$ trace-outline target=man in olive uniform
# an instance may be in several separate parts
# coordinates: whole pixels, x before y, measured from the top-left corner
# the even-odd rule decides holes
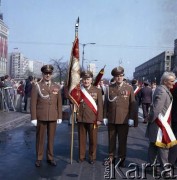
[[[118,162],[120,167],[124,167],[125,166],[124,162],[126,157],[126,149],[129,126],[131,123],[131,126],[137,127],[138,123],[138,112],[137,110],[134,92],[132,86],[129,85],[124,82],[124,68],[119,66],[119,67],[114,68],[111,73],[114,78],[115,82],[114,84],[109,85],[107,95],[105,99],[104,110],[104,124],[108,124],[109,149],[109,157],[107,161],[105,163],[110,162],[110,163],[114,161],[115,160],[116,152],[116,139],[118,135]]]
[[[35,164],[37,168],[41,166],[41,160],[43,159],[44,149],[46,130],[47,132],[47,152],[46,150],[47,162],[51,165],[56,167],[56,163],[54,159],[53,149],[54,139],[56,129],[57,121],[61,124],[62,114],[62,105],[61,94],[59,86],[52,82],[51,79],[52,74],[53,70],[54,69],[52,65],[44,65],[41,69],[43,77],[41,81],[32,86],[31,101],[31,119],[33,120],[37,120],[36,137],[36,149],[37,159]]]
[[[81,89],[82,98],[78,111],[78,128],[79,148],[79,162],[83,162],[85,160],[86,152],[87,133],[88,133],[89,141],[89,163],[93,165],[96,159],[97,138],[97,126],[101,124],[103,117],[103,102],[101,90],[96,87],[92,86],[92,80],[93,76],[92,72],[89,71],[85,71],[81,73],[82,82]]]

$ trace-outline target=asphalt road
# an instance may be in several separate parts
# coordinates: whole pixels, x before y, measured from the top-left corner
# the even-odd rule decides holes
[[[10,130],[4,131],[0,133],[0,180],[95,180],[110,179],[111,177],[117,179],[127,179],[126,173],[134,167],[134,166],[129,167],[120,169],[112,168],[108,166],[104,166],[103,163],[108,154],[108,141],[107,128],[103,125],[99,127],[98,137],[97,158],[96,164],[92,165],[88,163],[88,159],[82,163],[77,163],[78,156],[77,125],[75,123],[74,139],[73,162],[74,163],[70,164],[70,153],[71,131],[71,126],[68,125],[68,121],[63,121],[62,124],[57,126],[57,130],[55,140],[55,144],[54,148],[55,152],[55,158],[57,162],[57,167],[52,167],[47,164],[45,156],[40,168],[36,168],[34,163],[36,159],[35,150],[35,127],[28,121],[21,126]],[[128,137],[127,156],[126,163],[127,167],[131,163],[135,163],[138,168],[137,172],[139,177],[145,176],[144,180],[145,179],[155,179],[150,172],[143,174],[142,169],[143,163],[146,163],[147,157],[148,140],[144,136],[146,128],[146,125],[142,123],[141,118],[138,128],[130,128]]]

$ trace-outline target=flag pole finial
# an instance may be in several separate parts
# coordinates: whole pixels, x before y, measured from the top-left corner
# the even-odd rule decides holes
[[[78,35],[78,31],[79,23],[79,17],[78,17],[75,24],[75,37],[79,36]]]

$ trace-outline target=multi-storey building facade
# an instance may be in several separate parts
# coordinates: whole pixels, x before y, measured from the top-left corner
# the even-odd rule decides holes
[[[152,82],[156,82],[158,84],[160,83],[160,79],[162,75],[165,71],[170,71],[174,68],[172,62],[173,62],[174,52],[172,51],[165,51],[160,54],[144,63],[139,66],[135,68],[134,77],[135,78],[140,82],[147,81]]]
[[[172,60],[172,65],[173,69],[172,69],[176,74],[177,76],[177,38],[174,42],[174,56]]]
[[[21,79],[25,78],[25,74],[28,69],[28,59],[25,57],[24,56],[22,53],[18,52],[12,52],[14,53],[10,53],[9,56],[8,65],[9,69],[8,72],[9,70],[9,75],[13,78],[17,79]]]
[[[28,67],[31,72],[32,72],[34,76],[39,77],[41,76],[41,67],[45,64],[43,62],[35,60],[29,60],[29,67]]]
[[[14,52],[9,54],[9,58],[7,66],[8,68],[8,73],[12,78],[17,79],[24,79],[28,77],[30,75],[38,77],[41,77],[41,68],[44,64],[43,62],[39,61],[31,60],[25,57],[22,53],[18,52]]]
[[[7,64],[8,48],[8,29],[7,25],[3,22],[3,17],[1,13],[0,15],[0,76],[5,76],[3,75],[7,74]]]

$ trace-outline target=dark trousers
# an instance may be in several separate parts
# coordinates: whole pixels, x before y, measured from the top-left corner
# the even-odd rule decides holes
[[[173,164],[174,165],[177,160],[177,145],[173,146],[173,147],[169,149],[169,163]],[[176,138],[177,138],[177,122],[173,122],[175,123],[172,123],[172,129]]]
[[[24,99],[24,111],[26,111],[27,107],[27,96],[25,94]]]
[[[114,158],[116,155],[116,141],[118,135],[118,158],[122,158],[120,159],[125,160],[126,156],[127,137],[128,135],[129,126],[126,124],[108,124],[108,130],[109,146],[109,156],[110,158]]]
[[[151,104],[149,103],[142,103],[142,107],[143,113],[144,121],[148,121],[147,120],[149,113],[149,109]]]
[[[87,138],[87,134],[88,132],[89,144],[89,159],[91,160],[95,160],[96,158],[97,139],[97,128],[94,128],[94,124],[78,122],[78,132],[79,148],[79,158],[81,159],[85,159],[86,155],[86,148]]]
[[[155,145],[155,143],[151,142],[149,143],[148,154],[148,162],[149,160],[150,164],[153,164],[156,159],[158,159],[160,163],[162,170],[164,166],[167,162],[168,164],[168,159],[169,149],[167,148],[162,148]]]
[[[57,122],[55,121],[37,121],[36,134],[36,150],[37,160],[42,160],[43,158],[44,151],[44,147],[46,135],[46,130],[47,132],[47,148],[46,152],[47,160],[53,160],[54,158],[53,147],[54,143],[54,139],[56,130],[56,126]]]

